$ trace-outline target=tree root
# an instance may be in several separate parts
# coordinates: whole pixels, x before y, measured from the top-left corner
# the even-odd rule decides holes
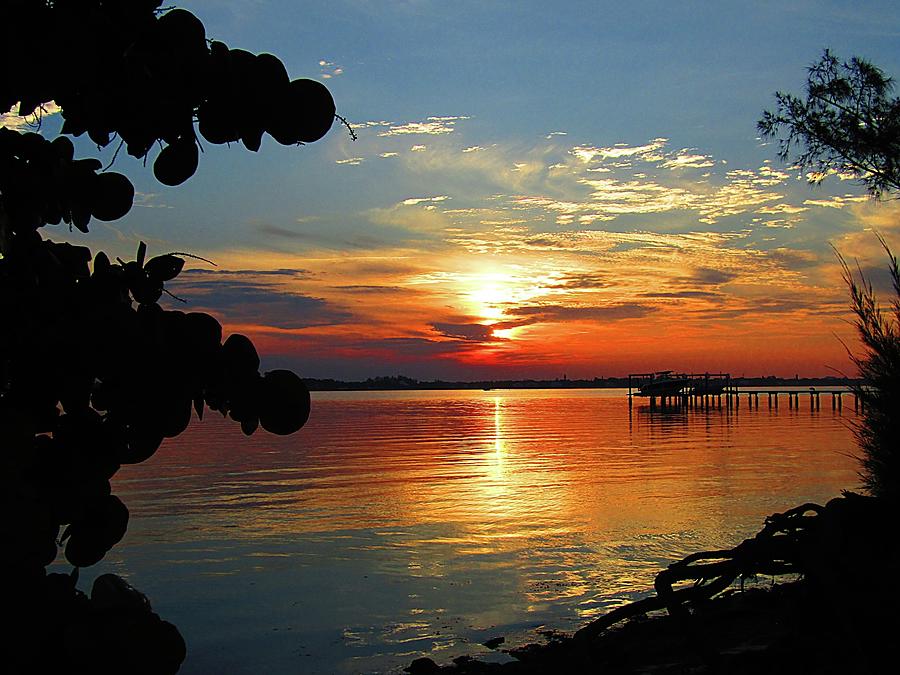
[[[576,640],[592,639],[619,622],[665,608],[672,617],[689,617],[693,607],[712,598],[730,587],[736,580],[759,575],[779,576],[792,574],[803,575],[808,572],[812,534],[818,526],[826,507],[812,503],[806,503],[782,513],[776,513],[766,518],[763,529],[755,536],[730,549],[694,553],[670,565],[656,576],[654,586],[656,595],[620,607],[596,619],[576,632],[574,636]],[[693,584],[676,588],[676,583],[693,580]]]

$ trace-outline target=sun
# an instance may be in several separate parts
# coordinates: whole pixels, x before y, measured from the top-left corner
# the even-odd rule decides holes
[[[468,310],[475,316],[479,317],[485,325],[491,325],[500,321],[506,317],[505,308],[519,301],[521,294],[518,280],[512,275],[499,272],[472,274],[466,281],[466,289],[463,295]]]
[[[482,324],[490,326],[510,318],[509,311],[513,308],[544,294],[546,290],[540,280],[532,276],[496,271],[469,274],[465,277],[461,294],[467,313],[479,319]],[[509,337],[509,332],[515,329],[498,329],[494,335]]]
[[[484,320],[488,325],[500,321],[504,316],[504,306],[514,301],[514,294],[508,278],[502,278],[506,275],[495,274],[472,280],[473,286],[466,295],[466,300],[471,306],[472,313]]]

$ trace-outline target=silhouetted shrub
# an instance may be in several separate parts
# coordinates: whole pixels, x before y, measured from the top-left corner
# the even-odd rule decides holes
[[[856,326],[864,348],[863,355],[850,355],[859,371],[862,382],[855,390],[863,405],[862,413],[854,429],[862,455],[861,459],[863,484],[872,495],[896,502],[900,496],[900,271],[897,258],[891,252],[884,239],[880,240],[889,258],[889,267],[895,296],[888,311],[879,305],[871,283],[860,273],[856,276],[841,257],[844,279],[850,291]]]

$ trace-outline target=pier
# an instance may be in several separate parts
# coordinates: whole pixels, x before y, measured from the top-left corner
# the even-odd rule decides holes
[[[762,396],[767,409],[778,410],[780,401],[787,396],[787,409],[800,410],[808,397],[808,406],[810,411],[820,411],[824,396],[827,405],[829,396],[832,411],[843,411],[844,396],[852,396],[854,412],[862,412],[863,402],[857,393],[849,389],[818,389],[814,387],[791,389],[786,387],[777,389],[741,389],[734,385],[732,376],[727,373],[678,373],[671,371],[629,374],[628,400],[629,408],[633,406],[633,398],[648,398],[650,410],[677,408],[707,410],[716,409],[739,410],[744,399],[747,409],[759,409]]]

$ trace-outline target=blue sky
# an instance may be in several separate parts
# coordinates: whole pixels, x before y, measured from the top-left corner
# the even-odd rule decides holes
[[[900,247],[897,203],[872,204],[852,181],[832,177],[812,188],[757,138],[755,123],[778,89],[801,93],[807,67],[828,47],[839,55],[867,57],[889,73],[900,73],[900,15],[894,3],[768,2],[568,2],[470,2],[333,0],[322,2],[196,0],[179,4],[204,20],[208,36],[254,52],[270,51],[281,57],[291,75],[325,81],[360,140],[336,125],[321,142],[287,149],[266,138],[258,154],[204,143],[200,170],[188,183],[173,189],[156,184],[148,167],[122,153],[115,166],[133,179],[139,194],[135,209],[121,222],[95,225],[87,243],[125,257],[144,239],[153,251],[186,250],[217,260],[218,269],[184,275],[178,292],[260,342],[271,363],[290,365],[309,375],[350,377],[399,373],[422,377],[597,375],[660,368],[825,374],[850,367],[838,337],[853,340],[831,243],[868,266],[882,264],[870,228],[875,226]],[[246,115],[291,114],[275,101],[247,102]],[[86,241],[58,230],[52,236]],[[82,141],[80,155],[96,153]]]

